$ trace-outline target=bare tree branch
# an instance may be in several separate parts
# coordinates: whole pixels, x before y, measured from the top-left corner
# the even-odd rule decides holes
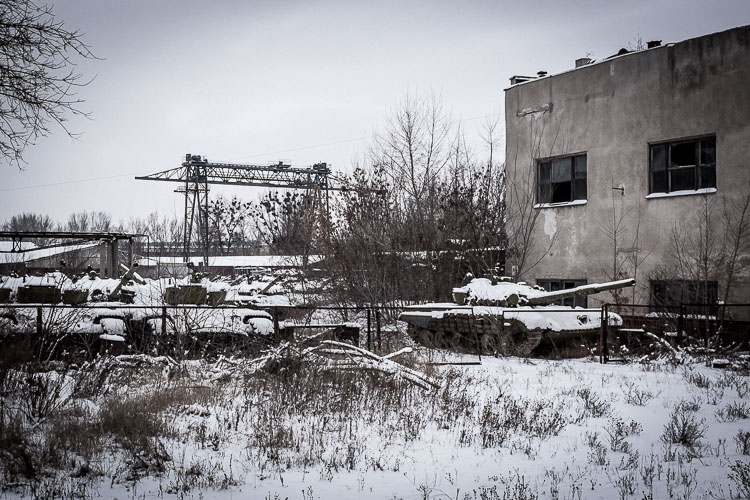
[[[47,136],[51,131],[50,124],[57,124],[72,138],[79,136],[67,128],[66,122],[69,115],[89,116],[78,107],[83,101],[77,95],[78,89],[89,84],[93,80],[85,78],[75,70],[77,58],[96,59],[89,47],[82,40],[82,33],[76,30],[67,30],[62,21],[56,19],[50,5],[38,5],[32,0],[0,0],[0,153],[7,163],[22,168],[24,151],[40,137]]]

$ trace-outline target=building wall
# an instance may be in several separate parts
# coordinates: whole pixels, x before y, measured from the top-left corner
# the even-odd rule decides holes
[[[545,77],[511,87],[505,91],[506,134],[506,161],[509,177],[507,201],[511,226],[519,221],[519,213],[532,195],[536,199],[535,184],[536,159],[582,152],[587,154],[587,202],[581,205],[531,209],[537,216],[533,229],[532,255],[526,262],[533,263],[549,248],[541,263],[521,275],[526,280],[565,278],[586,279],[589,283],[613,279],[614,243],[604,232],[623,214],[618,259],[638,255],[636,303],[649,303],[649,281],[659,265],[670,265],[670,236],[675,226],[696,232],[698,215],[706,202],[712,211],[712,226],[717,228],[723,201],[739,201],[747,195],[750,176],[750,27],[744,27],[621,56],[553,76]],[[715,134],[717,188],[714,194],[647,199],[649,184],[649,143]],[[750,281],[743,275],[732,301],[750,302]],[[594,299],[611,300],[610,294],[600,294]]]

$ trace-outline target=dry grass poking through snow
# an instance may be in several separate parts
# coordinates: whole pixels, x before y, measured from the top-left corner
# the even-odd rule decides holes
[[[750,494],[750,394],[747,375],[709,369],[699,365],[674,366],[667,364],[605,366],[581,360],[555,361],[484,358],[482,366],[427,367],[415,356],[408,363],[441,379],[441,387],[430,392],[380,373],[325,370],[323,366],[291,357],[254,372],[248,366],[194,361],[177,364],[165,358],[128,357],[119,359],[105,358],[74,371],[31,373],[7,370],[0,375],[0,497],[147,497],[155,495],[181,497],[328,498],[332,497],[493,499],[512,498],[737,498]]]

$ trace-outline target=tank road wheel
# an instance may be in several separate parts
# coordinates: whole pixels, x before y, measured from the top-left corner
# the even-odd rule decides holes
[[[523,323],[517,320],[511,319],[505,321],[504,332],[500,344],[500,350],[503,355],[525,357],[529,356],[540,343],[542,338],[542,332],[538,330],[529,331]]]
[[[436,331],[438,332],[434,332],[433,337],[432,348],[443,348],[448,345],[447,338],[448,338],[445,332],[441,331]]]
[[[446,348],[452,352],[462,352],[461,334],[455,332],[447,335],[447,339]]]
[[[433,333],[429,330],[422,328],[409,325],[407,332],[412,340],[417,343],[423,346],[428,347],[432,347],[432,344],[434,341]]]
[[[431,348],[435,346],[435,335],[432,331],[425,328],[418,328],[415,335],[414,339],[422,346]]]
[[[494,334],[490,333],[486,333],[481,336],[480,341],[480,345],[481,353],[485,355],[492,355],[496,353],[498,349],[498,337]]]
[[[515,350],[515,356],[528,357],[541,342],[542,336],[542,332],[538,330],[524,331],[518,338],[514,338]]]

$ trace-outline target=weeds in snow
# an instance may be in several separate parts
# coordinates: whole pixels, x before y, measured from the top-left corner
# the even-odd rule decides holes
[[[643,428],[640,424],[632,420],[626,421],[619,418],[611,418],[605,428],[605,431],[609,437],[610,449],[615,452],[619,452],[626,453],[630,451],[630,444],[625,440],[628,436],[641,434]]]
[[[598,418],[606,416],[611,413],[611,404],[599,395],[586,387],[584,388],[578,389],[577,394],[582,403],[582,409],[579,417],[579,421],[589,417]]]
[[[741,402],[733,402],[716,411],[716,417],[719,422],[734,422],[741,419],[746,419],[750,418],[750,406]]]
[[[685,380],[692,384],[701,389],[707,389],[711,386],[711,382],[710,378],[695,370],[691,367],[686,367],[683,372],[683,376]]]
[[[654,398],[654,393],[646,389],[642,388],[635,382],[631,380],[626,380],[621,387],[623,388],[625,401],[629,404],[637,406],[645,406],[650,400]]]
[[[0,482],[18,493],[33,496],[108,496],[101,488],[107,484],[134,487],[146,476],[157,477],[161,492],[186,497],[195,491],[220,490],[255,481],[286,481],[296,470],[316,480],[333,481],[356,476],[358,492],[366,491],[365,478],[370,474],[414,477],[415,458],[404,451],[433,446],[516,461],[525,465],[559,453],[561,467],[543,467],[531,476],[527,468],[465,488],[467,474],[458,482],[451,473],[418,491],[426,497],[444,495],[439,482],[447,480],[456,499],[536,498],[544,490],[548,498],[582,498],[583,478],[592,477],[591,488],[604,484],[612,495],[654,497],[654,491],[664,491],[665,481],[675,497],[694,498],[697,482],[694,469],[684,469],[679,461],[705,450],[707,408],[702,393],[672,407],[658,400],[661,392],[649,390],[644,378],[619,379],[610,367],[602,370],[541,361],[538,368],[506,360],[494,370],[456,367],[432,368],[430,375],[443,382],[429,393],[392,375],[379,372],[332,370],[323,363],[282,357],[258,370],[239,360],[244,369],[225,369],[204,361],[175,362],[167,358],[124,357],[120,360],[102,358],[62,375],[45,375],[32,402],[18,398],[37,380],[27,372],[0,373]],[[645,405],[670,416],[661,436],[663,455],[642,450],[642,424],[617,415]],[[709,390],[737,387],[742,378],[731,373],[711,382],[707,376],[664,370],[659,374],[685,385],[708,384]],[[747,417],[750,410],[744,401],[718,407],[716,419],[729,424]],[[586,419],[607,419],[597,432],[585,432],[582,443],[569,440]],[[728,434],[703,460],[727,461]],[[750,432],[740,431],[734,436],[738,454],[750,454]],[[738,466],[734,478],[736,491],[750,472]],[[605,397],[619,386],[624,397]],[[418,359],[409,361],[411,367],[421,369]]]
[[[729,474],[729,478],[733,480],[737,495],[735,498],[750,498],[750,463],[740,461],[736,461],[734,464],[730,464],[731,473]]]
[[[604,466],[608,464],[607,457],[607,447],[600,441],[598,433],[594,432],[595,433],[586,433],[585,437],[589,450],[587,454],[588,462],[597,466]]]
[[[739,430],[734,437],[735,442],[737,447],[737,452],[743,455],[750,455],[750,431],[743,430]]]
[[[684,411],[679,403],[672,412],[660,438],[663,443],[668,446],[675,444],[681,445],[692,453],[697,452],[702,445],[701,441],[705,436],[707,429],[704,418],[698,419],[692,412]]]

